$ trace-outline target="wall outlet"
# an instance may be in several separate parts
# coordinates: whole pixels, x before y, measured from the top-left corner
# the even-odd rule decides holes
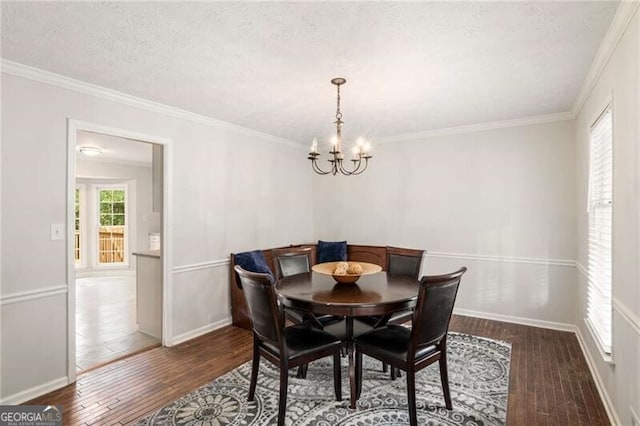
[[[64,233],[64,224],[51,224],[50,227],[50,239],[53,240],[63,240],[65,236]]]

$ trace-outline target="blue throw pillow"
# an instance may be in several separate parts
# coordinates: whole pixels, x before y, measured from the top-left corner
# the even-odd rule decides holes
[[[347,241],[331,242],[321,241],[319,240],[317,244],[317,263],[331,262],[336,261],[347,261]]]
[[[255,251],[244,252],[235,254],[234,258],[235,264],[250,272],[260,273],[264,273],[268,274],[273,278],[273,274],[271,270],[267,264],[264,254],[261,250],[253,250]]]

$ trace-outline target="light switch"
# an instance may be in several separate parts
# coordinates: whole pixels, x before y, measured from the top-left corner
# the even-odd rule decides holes
[[[50,227],[51,236],[51,240],[63,240],[64,238],[64,224],[51,224]]]

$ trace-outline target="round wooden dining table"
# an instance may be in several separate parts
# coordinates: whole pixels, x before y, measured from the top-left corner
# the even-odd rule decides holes
[[[349,365],[350,389],[350,408],[355,408],[357,398],[353,342],[353,336],[372,328],[356,320],[360,316],[390,316],[393,312],[411,309],[416,305],[419,283],[414,277],[388,274],[384,272],[361,276],[355,284],[339,284],[329,275],[313,272],[284,277],[275,284],[276,291],[282,303],[286,307],[319,315],[331,315],[344,317],[344,320],[325,326],[325,330],[341,338],[347,350]]]

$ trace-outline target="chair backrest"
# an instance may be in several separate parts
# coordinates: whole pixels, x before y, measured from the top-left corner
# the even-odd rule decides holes
[[[278,280],[282,278],[302,273],[311,272],[311,249],[293,249],[290,251],[280,250],[276,252],[274,249],[275,278]]]
[[[234,269],[240,279],[253,331],[261,340],[265,340],[280,347],[282,340],[282,332],[284,325],[284,320],[279,309],[272,278],[269,274],[249,272],[236,265]]]
[[[417,304],[414,314],[411,340],[413,348],[408,348],[413,354],[418,347],[439,343],[447,332],[461,278],[466,271],[467,267],[462,267],[458,270],[448,274],[433,276],[424,276],[421,280]]]
[[[419,276],[420,269],[424,253],[424,250],[408,249],[387,246],[387,266],[386,270],[389,274],[413,276],[417,279]]]

